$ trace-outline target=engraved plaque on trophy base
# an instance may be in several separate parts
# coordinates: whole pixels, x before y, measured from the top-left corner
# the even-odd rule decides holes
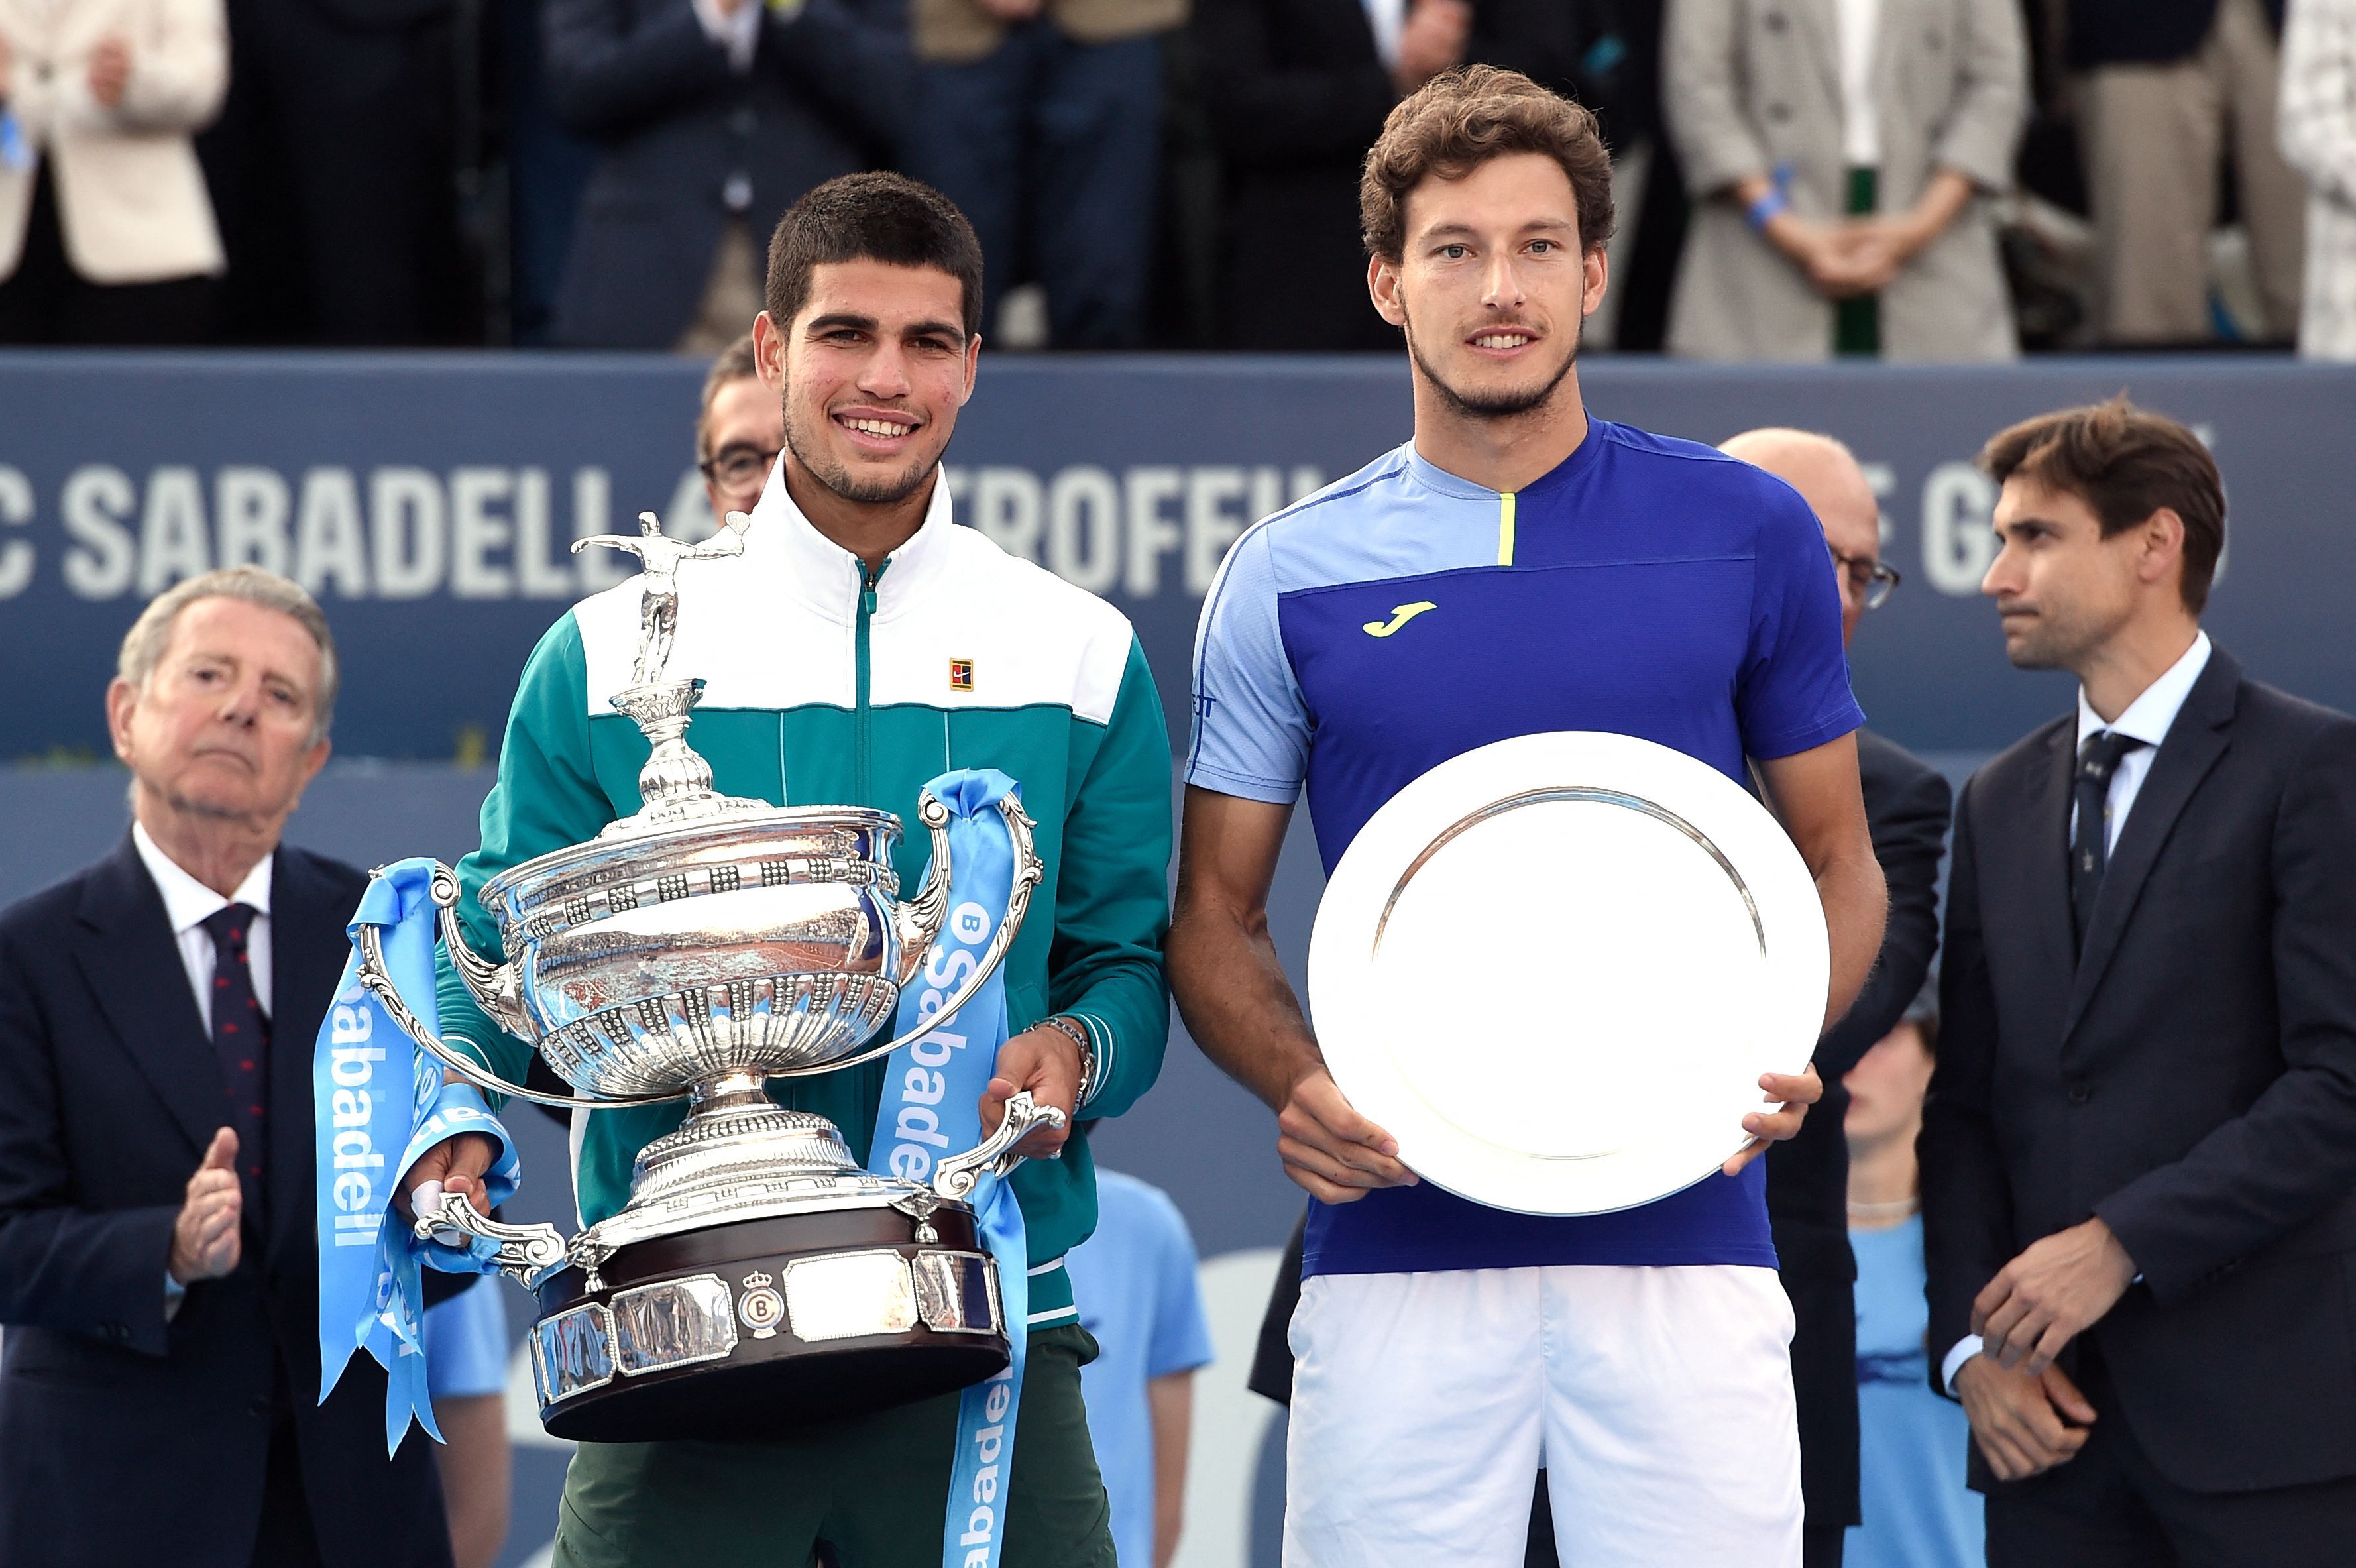
[[[776,1439],[829,1417],[905,1403],[964,1388],[1003,1369],[1010,1357],[994,1270],[967,1208],[945,1203],[922,1221],[884,1203],[703,1227],[622,1246],[594,1272],[569,1266],[546,1279],[535,1292],[541,1315],[529,1341],[545,1424],[552,1435],[571,1440]]]

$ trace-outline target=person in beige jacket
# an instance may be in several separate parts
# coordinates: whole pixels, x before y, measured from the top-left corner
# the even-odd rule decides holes
[[[1844,352],[1912,360],[2002,360],[2018,354],[2017,336],[1987,197],[2008,187],[2026,97],[2025,44],[2017,0],[1668,0],[1663,46],[1665,116],[1697,205],[1670,310],[1669,349],[1692,357],[1807,360]]]
[[[223,269],[223,252],[191,136],[218,113],[227,84],[226,22],[222,0],[0,0],[0,342],[177,343],[202,341],[210,332],[214,279]]]
[[[2279,110],[2279,135],[2283,155],[2308,184],[2302,307],[2297,318],[2297,347],[2302,358],[2344,361],[2356,360],[2356,0],[2291,0],[2283,40]]]

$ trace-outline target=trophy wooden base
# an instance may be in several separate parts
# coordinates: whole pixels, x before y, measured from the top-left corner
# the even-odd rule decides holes
[[[530,1338],[544,1425],[554,1437],[594,1442],[779,1439],[819,1421],[904,1404],[972,1385],[1009,1364],[1009,1342],[994,1268],[966,1206],[943,1202],[925,1221],[884,1204],[724,1223],[623,1246],[591,1276],[570,1267],[546,1279],[536,1293],[542,1314]]]

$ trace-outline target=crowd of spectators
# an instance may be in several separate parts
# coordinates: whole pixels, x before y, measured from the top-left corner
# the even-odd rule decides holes
[[[1397,338],[1367,306],[1356,217],[1359,163],[1394,102],[1444,69],[1479,61],[1512,67],[1597,109],[1615,154],[1614,287],[1590,346],[1718,358],[1999,360],[2032,349],[2291,344],[2320,357],[2356,357],[2356,4],[2349,0],[0,0],[0,343],[495,344],[718,350],[757,312],[765,238],[786,206],[816,182],[858,167],[897,166],[943,188],[973,220],[990,261],[987,332],[1002,346],[1387,349]]]

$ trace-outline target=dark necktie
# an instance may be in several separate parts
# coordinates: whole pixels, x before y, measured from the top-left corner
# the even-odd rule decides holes
[[[266,1160],[265,1123],[271,1026],[255,996],[249,961],[248,939],[255,911],[242,902],[223,907],[201,922],[214,942],[215,961],[210,1010],[213,1040],[228,1092],[229,1124],[236,1132],[240,1145],[237,1167],[249,1181],[248,1200],[259,1200]]]
[[[2076,825],[2071,850],[2071,886],[2073,913],[2073,947],[2082,950],[2107,866],[2107,808],[2109,789],[2122,757],[2145,742],[2107,729],[2088,736],[2080,747],[2075,779]]]

